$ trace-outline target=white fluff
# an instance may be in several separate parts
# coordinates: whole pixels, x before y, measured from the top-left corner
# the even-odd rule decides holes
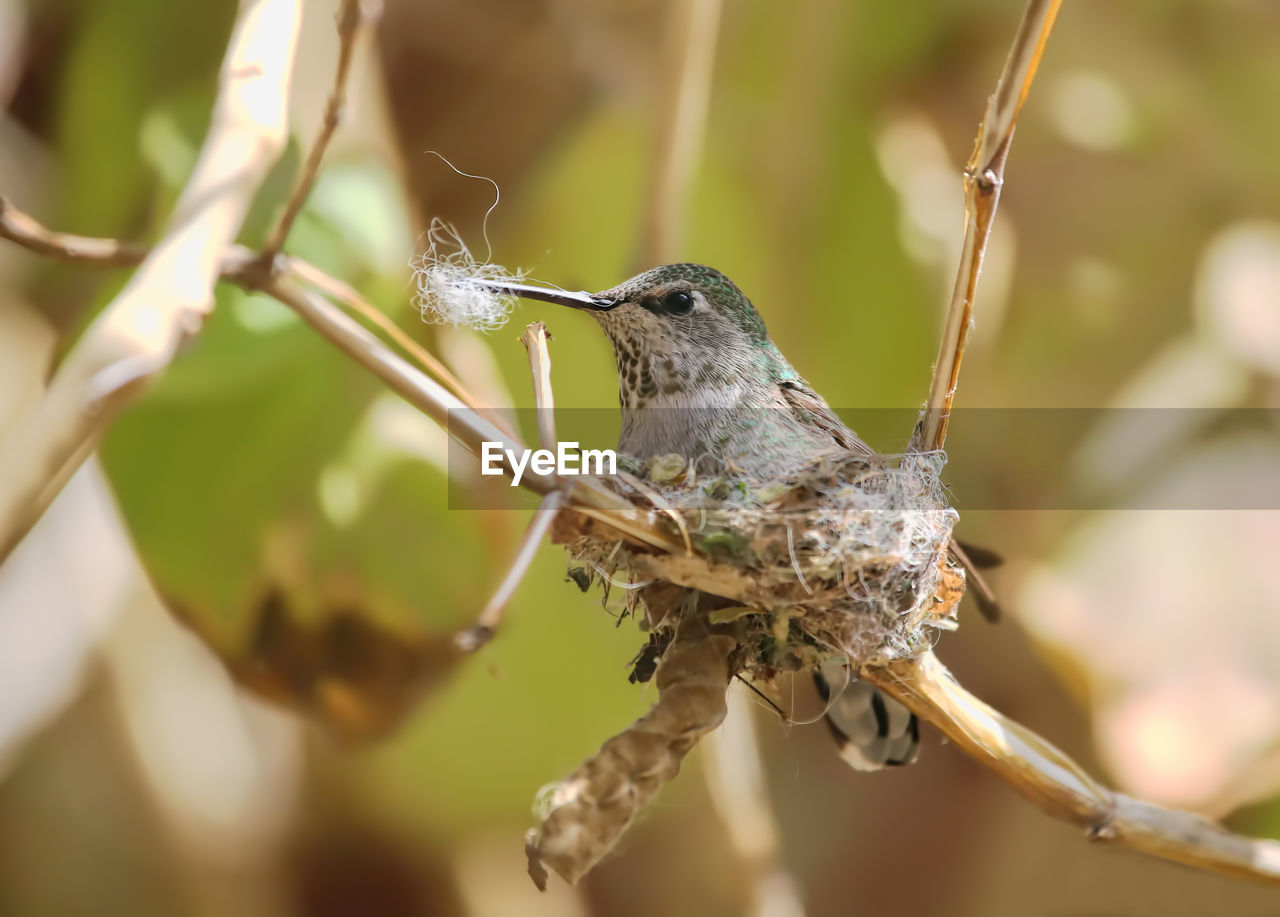
[[[500,266],[477,261],[452,227],[435,217],[427,233],[428,249],[412,263],[417,289],[416,304],[426,322],[460,325],[483,331],[495,330],[505,324],[516,300],[514,296],[497,294],[474,282],[480,280],[519,282],[524,279],[523,271],[509,272]]]

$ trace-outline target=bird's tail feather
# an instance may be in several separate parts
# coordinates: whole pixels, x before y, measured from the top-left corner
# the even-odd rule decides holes
[[[912,763],[917,755],[919,743],[919,724],[916,716],[895,700],[871,685],[851,680],[848,666],[841,660],[832,660],[813,672],[818,691],[828,705],[825,718],[842,758],[855,769],[862,771],[875,771],[887,766],[898,766]]]

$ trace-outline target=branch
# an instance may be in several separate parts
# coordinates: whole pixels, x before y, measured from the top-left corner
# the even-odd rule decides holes
[[[676,259],[680,247],[679,234],[683,223],[682,212],[690,178],[698,159],[706,122],[722,0],[676,0],[671,5],[663,51],[659,65],[662,69],[649,190],[639,238],[637,255],[641,270]]]
[[[861,674],[942,731],[954,743],[1051,816],[1084,828],[1090,839],[1114,843],[1161,858],[1227,876],[1252,879],[1280,886],[1280,842],[1242,837],[1201,816],[1163,808],[1111,791],[1097,782],[1074,760],[1032,731],[1002,715],[961,687],[931,651],[915,659],[866,669]]]
[[[112,239],[88,237],[52,231],[16,207],[6,198],[0,195],[0,237],[34,253],[69,263],[98,267],[128,267],[140,264],[150,252],[145,247]],[[347,283],[325,273],[297,256],[277,256],[272,265],[264,270],[293,278],[314,287],[379,328],[422,365],[432,372],[447,388],[469,407],[482,411],[484,407],[440,360],[415,341]],[[254,273],[247,268],[248,262],[261,256],[251,254],[248,249],[234,245],[224,249],[219,268],[220,277],[245,285],[242,279]]]
[[[491,640],[517,587],[524,577],[563,503],[563,490],[554,490],[544,496],[522,538],[515,557],[495,592],[477,618],[475,624],[455,636],[455,644],[465,652],[474,652]],[[528,353],[534,388],[540,447],[554,451],[556,447],[553,394],[550,379],[550,360],[547,343],[550,338],[542,321],[528,324],[521,340]]]
[[[555,452],[557,445],[553,390],[550,375],[551,366],[548,345],[550,338],[543,322],[529,323],[520,340],[526,349],[529,359],[536,409],[540,447]]]
[[[426,368],[454,394],[470,408],[482,411],[485,407],[441,360],[427,350],[396,324],[383,312],[361,296],[350,284],[326,274],[297,256],[277,256],[272,266],[273,270],[304,281],[377,327],[420,364]],[[494,420],[505,432],[514,435],[500,420]]]
[[[149,250],[141,246],[112,239],[87,237],[54,231],[45,227],[29,215],[19,210],[6,197],[0,197],[0,237],[12,242],[36,254],[57,260],[103,267],[132,267],[138,265],[147,257]]]
[[[543,497],[522,537],[514,559],[499,585],[484,608],[476,618],[474,624],[458,633],[454,639],[455,645],[463,652],[470,653],[478,650],[493,638],[516,589],[527,573],[564,500],[563,491],[551,491]]]
[[[457,396],[394,353],[379,339],[324,297],[293,282],[291,276],[304,276],[313,282],[321,277],[326,288],[346,285],[308,265],[305,274],[298,259],[278,257],[274,265],[265,265],[259,256],[243,246],[231,245],[224,250],[220,263],[221,277],[249,290],[262,292],[278,300],[421,411],[431,417],[473,454],[480,455],[483,441],[500,442],[504,448],[524,449],[519,438],[505,433]],[[0,237],[36,252],[65,261],[93,266],[112,266],[145,256],[142,250],[111,240],[69,235],[47,229],[0,197]],[[567,492],[565,506],[603,523],[624,536],[659,549],[683,553],[683,541],[655,513],[636,508],[620,496],[588,478],[578,478]],[[541,495],[557,488],[555,479],[526,469],[519,485]]]
[[[734,637],[712,631],[704,619],[690,611],[678,621],[673,640],[663,654],[655,676],[659,698],[647,714],[607,742],[554,791],[538,828],[529,830],[526,840],[530,876],[540,890],[546,890],[549,866],[570,883],[575,883],[614,847],[641,807],[677,774],[684,757],[701,737],[717,727],[726,715],[726,689],[734,672],[729,660],[738,643]]]
[[[343,0],[336,20],[340,44],[337,67],[333,85],[328,98],[322,122],[304,165],[297,177],[280,219],[260,253],[264,261],[270,262],[281,250],[291,228],[308,196],[331,138],[342,121],[346,103],[346,88],[355,47],[361,33],[371,26],[380,14],[380,0]]]
[[[994,94],[989,99],[964,176],[966,199],[966,223],[960,261],[925,407],[911,441],[910,450],[942,450],[958,380],[959,371],[972,321],[976,289],[990,232],[1003,185],[1005,164],[1021,107],[1028,94],[1062,0],[1030,0]]]
[[[0,561],[25,536],[123,407],[171,361],[183,341],[198,331],[212,306],[212,286],[218,274],[224,249],[236,235],[264,174],[284,146],[287,130],[287,97],[300,13],[299,0],[243,0],[223,65],[210,128],[198,160],[161,239],[122,292],[100,314],[62,364],[41,401],[13,425],[0,448]],[[95,254],[118,263],[128,250],[105,242]]]

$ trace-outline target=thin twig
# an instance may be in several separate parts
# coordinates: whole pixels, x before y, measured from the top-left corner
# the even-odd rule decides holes
[[[100,314],[60,366],[42,400],[12,426],[0,447],[0,560],[4,559],[32,526],[121,409],[172,360],[181,343],[197,331],[212,307],[212,287],[219,271],[224,250],[237,233],[265,172],[284,146],[287,133],[287,99],[300,13],[299,0],[243,0],[223,64],[209,131],[196,164],[161,239],[121,293]],[[104,246],[94,253],[117,263],[126,250]]]
[[[281,250],[292,226],[306,201],[330,141],[342,119],[346,103],[346,89],[355,47],[362,32],[372,25],[380,13],[380,0],[343,0],[337,18],[337,30],[340,44],[334,82],[327,101],[321,125],[304,164],[296,179],[281,216],[260,253],[265,262],[270,263]]]
[[[563,491],[552,491],[544,496],[522,538],[515,557],[503,580],[473,624],[455,636],[455,644],[464,652],[474,652],[491,640],[516,589],[526,574],[564,499]]]
[[[684,204],[689,182],[699,157],[707,116],[722,0],[672,0],[661,59],[655,134],[649,186],[637,252],[641,270],[677,259],[679,253]]]
[[[966,224],[959,265],[925,407],[911,441],[911,451],[943,449],[960,368],[972,320],[976,289],[992,224],[1001,194],[1006,160],[1021,107],[1028,94],[1062,0],[1030,0],[995,91],[989,99],[964,176],[966,199]]]
[[[145,247],[112,239],[88,237],[54,231],[44,226],[32,217],[14,206],[7,198],[0,196],[0,237],[38,254],[69,263],[98,267],[128,267],[140,264],[151,251]],[[426,350],[347,283],[323,272],[301,258],[281,255],[277,257],[272,269],[278,273],[304,282],[376,326],[440,381],[466,405],[476,410],[485,410],[486,406],[475,397],[441,360]],[[250,274],[245,263],[258,256],[241,246],[233,245],[225,248],[219,267],[220,277],[234,281]],[[512,435],[502,418],[494,417],[494,423]]]
[[[548,348],[550,337],[543,322],[534,322],[529,324],[520,339],[528,354],[535,400],[539,441],[541,448],[554,452],[557,448],[554,397],[550,374],[551,366]]]
[[[475,410],[485,410],[487,406],[478,400],[442,361],[423,347],[379,309],[363,297],[348,283],[325,273],[297,256],[282,256],[277,259],[276,269],[311,285],[350,311],[357,314],[378,328],[422,366],[429,371],[463,402]],[[493,415],[494,423],[511,434],[502,418]]]
[[[526,574],[563,501],[563,490],[554,490],[544,495],[524,534],[514,559],[498,588],[477,618],[476,623],[456,636],[455,644],[465,652],[474,652],[491,639],[515,590]],[[554,415],[554,398],[550,380],[551,363],[547,345],[549,336],[542,321],[529,324],[521,338],[528,354],[533,384],[541,448],[553,451],[557,448]]]
[[[997,595],[965,548],[953,539],[948,546],[949,553],[961,566],[965,572],[967,585],[971,588],[980,612],[985,619],[993,623],[998,622],[1002,616],[1002,610]]]
[[[36,254],[57,260],[103,267],[132,267],[141,263],[151,251],[142,246],[113,239],[87,237],[54,231],[44,226],[32,217],[15,207],[7,198],[0,196],[0,237],[12,242]]]
[[[1280,841],[1242,837],[1201,816],[1166,809],[1114,792],[1101,785],[1073,760],[1037,734],[999,713],[961,687],[931,651],[920,657],[862,671],[862,677],[884,689],[919,716],[935,725],[953,742],[1050,815],[1085,829],[1090,839],[1118,844],[1158,857],[1224,875],[1280,885]]]

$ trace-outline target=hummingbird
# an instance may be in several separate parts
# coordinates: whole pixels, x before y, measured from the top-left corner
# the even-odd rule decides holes
[[[678,453],[695,472],[760,483],[781,479],[824,455],[853,454],[872,457],[874,451],[851,430],[792,366],[768,335],[763,319],[745,294],[722,272],[700,264],[680,263],[653,268],[600,293],[576,293],[510,284],[506,292],[588,311],[612,344],[617,370],[622,419],[618,450],[642,460],[672,453]],[[858,771],[912,763],[919,747],[919,722],[913,713],[873,686],[851,680],[848,665],[837,659],[814,672],[816,687],[827,704],[825,718],[842,757]]]

